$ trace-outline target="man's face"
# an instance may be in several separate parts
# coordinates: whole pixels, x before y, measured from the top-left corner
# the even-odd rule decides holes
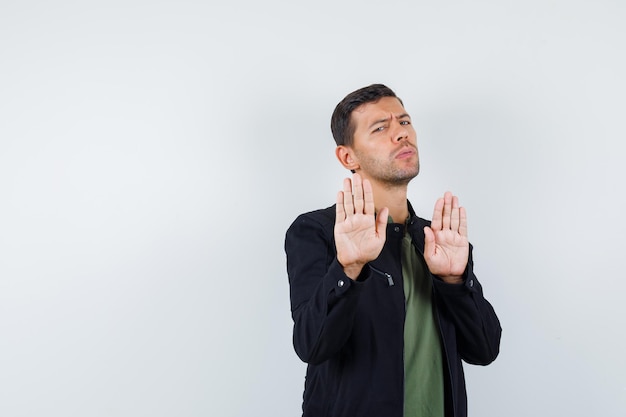
[[[411,123],[411,119],[398,99],[394,97],[383,97],[377,102],[364,104],[355,109],[352,114],[352,120],[355,125],[354,141],[352,147],[354,158],[359,166],[356,171],[373,181],[388,185],[397,185],[406,184],[419,173],[419,157],[416,142],[416,133]]]

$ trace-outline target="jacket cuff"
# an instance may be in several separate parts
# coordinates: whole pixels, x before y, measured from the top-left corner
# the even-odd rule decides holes
[[[358,295],[362,288],[364,280],[368,278],[371,273],[368,267],[363,269],[357,280],[353,280],[344,273],[343,268],[336,259],[330,265],[327,276],[328,278],[325,284],[326,288],[329,292],[333,290],[337,297],[350,297]]]
[[[463,277],[463,282],[458,284],[449,284],[438,278],[433,279],[433,284],[439,292],[445,294],[453,296],[456,295],[462,295],[471,293],[475,293],[477,291],[477,287],[475,278],[472,274],[468,274],[467,270]]]

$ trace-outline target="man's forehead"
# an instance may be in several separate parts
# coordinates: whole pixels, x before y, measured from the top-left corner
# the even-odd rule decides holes
[[[364,103],[354,109],[354,112],[363,113],[369,110],[383,109],[388,109],[392,108],[399,109],[404,113],[404,108],[398,98],[394,97],[383,97],[375,101]]]
[[[391,114],[397,117],[403,116],[409,116],[400,101],[395,97],[384,97],[375,102],[364,103],[355,109],[354,110],[352,115],[359,119],[376,118],[382,118],[387,117]]]

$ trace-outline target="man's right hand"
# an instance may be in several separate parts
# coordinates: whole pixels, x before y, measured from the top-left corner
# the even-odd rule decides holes
[[[383,207],[376,217],[373,194],[371,183],[367,179],[362,180],[359,174],[354,174],[352,181],[348,178],[344,179],[343,190],[338,192],[336,206],[336,218],[334,230],[334,234],[338,260],[347,276],[354,280],[356,280],[365,264],[377,258],[382,250],[386,237],[386,227],[388,215],[388,209]]]

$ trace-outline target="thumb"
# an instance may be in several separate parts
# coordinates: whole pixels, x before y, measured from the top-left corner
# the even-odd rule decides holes
[[[425,240],[424,251],[424,255],[427,256],[432,256],[433,253],[434,255],[435,247],[435,238],[433,230],[428,226],[425,226],[424,229]]]
[[[386,227],[388,220],[389,211],[387,207],[384,207],[378,214],[376,218],[376,231],[380,234],[382,230],[382,233],[385,234],[386,232]]]

